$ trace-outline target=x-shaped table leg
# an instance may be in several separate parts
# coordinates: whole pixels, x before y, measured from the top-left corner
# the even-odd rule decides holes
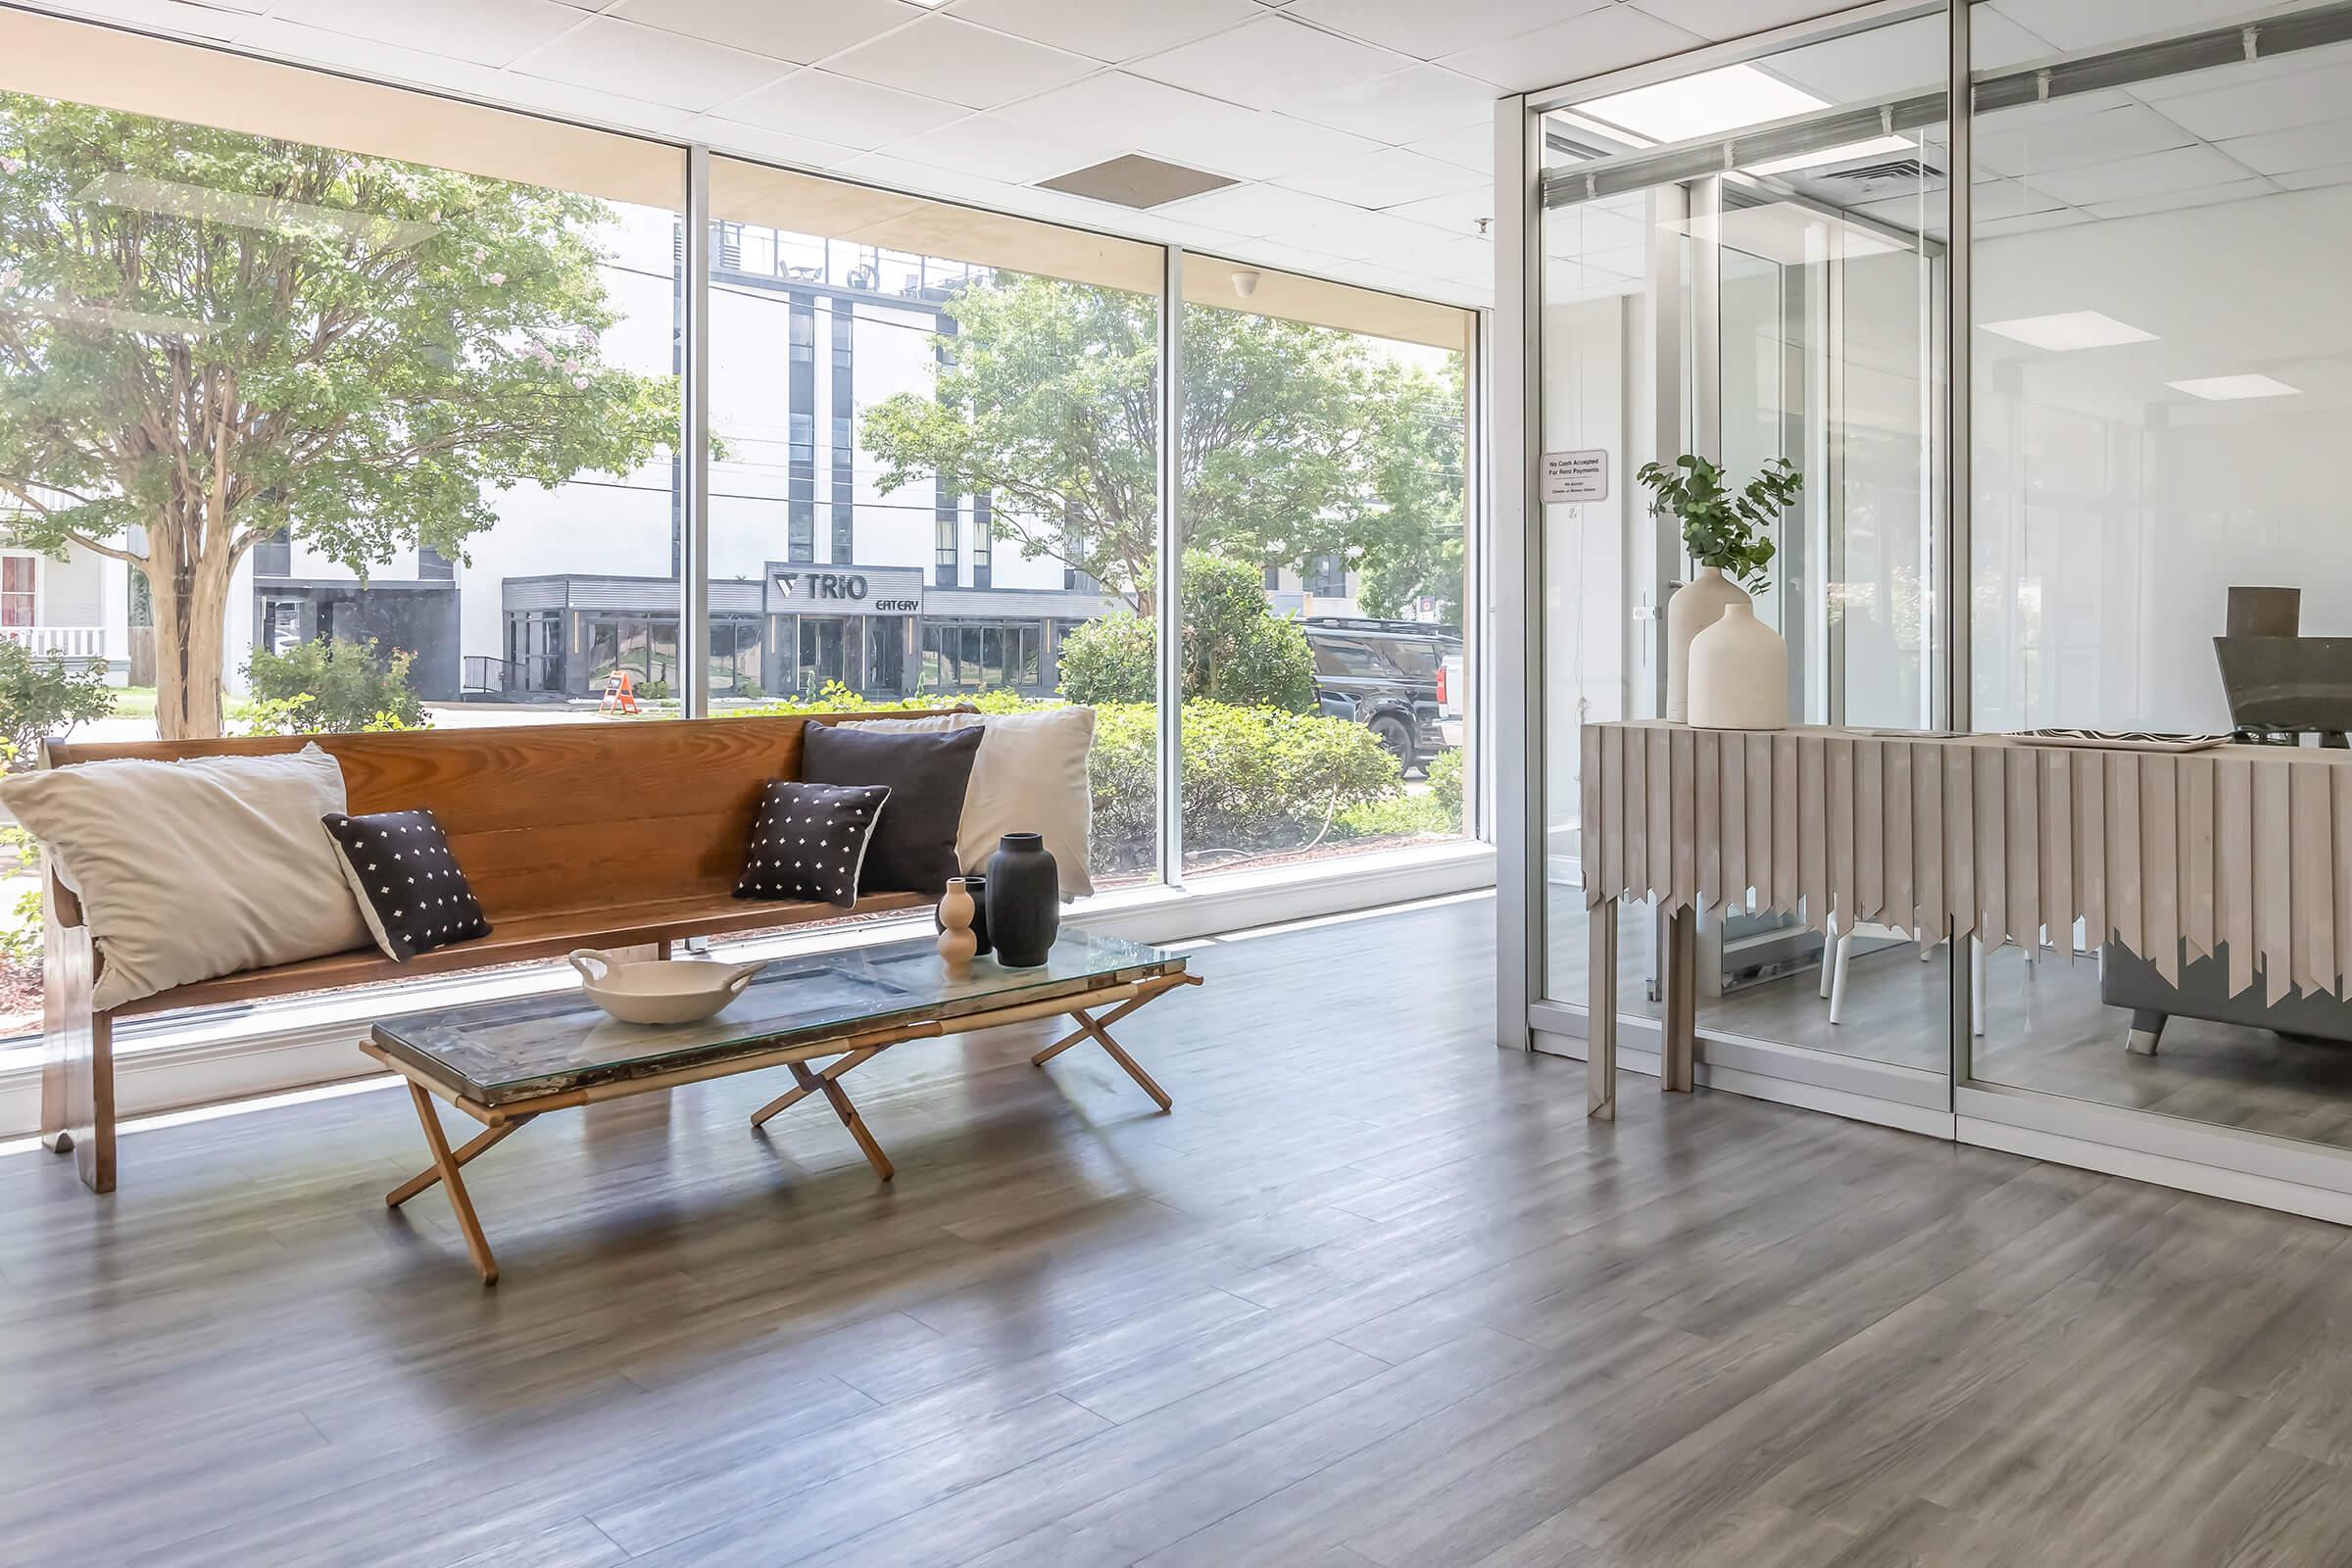
[[[798,1085],[798,1090],[755,1113],[754,1125],[811,1092],[823,1094],[882,1181],[892,1180],[896,1169],[863,1122],[854,1104],[835,1079],[875,1053],[869,1051],[850,1054],[823,1074],[813,1073],[801,1061],[786,1062]]]
[[[1182,973],[1157,982],[1098,1019],[1082,1008],[1073,1008],[1069,1015],[1080,1027],[1032,1056],[1033,1065],[1041,1066],[1073,1046],[1092,1038],[1152,1097],[1163,1111],[1172,1110],[1172,1099],[1107,1032],[1107,1025],[1118,1022],[1166,992],[1180,985],[1203,983],[1200,977]]]
[[[395,1207],[437,1183],[445,1188],[470,1257],[485,1287],[497,1284],[500,1272],[460,1173],[459,1168],[512,1134],[531,1118],[526,1115],[489,1127],[453,1152],[429,1094],[413,1080],[408,1085],[434,1164],[386,1194],[387,1205]]]

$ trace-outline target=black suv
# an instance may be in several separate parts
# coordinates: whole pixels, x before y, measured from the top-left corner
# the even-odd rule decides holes
[[[1407,772],[1436,754],[1459,745],[1461,709],[1462,640],[1454,629],[1417,621],[1311,615],[1300,622],[1313,654],[1321,711],[1369,725]]]

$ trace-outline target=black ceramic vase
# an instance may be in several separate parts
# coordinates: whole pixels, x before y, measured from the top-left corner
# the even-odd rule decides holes
[[[977,942],[975,956],[985,956],[991,955],[992,947],[985,894],[987,878],[967,876],[962,879],[975,907],[970,928]],[[936,904],[933,911],[935,930],[944,929]]]
[[[1058,867],[1053,855],[1044,848],[1042,836],[1033,832],[1005,834],[988,863],[986,879],[987,925],[999,964],[1016,968],[1043,966],[1057,934],[1059,915]]]

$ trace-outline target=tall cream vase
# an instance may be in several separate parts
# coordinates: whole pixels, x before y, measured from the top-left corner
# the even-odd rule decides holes
[[[1701,566],[1694,580],[1676,591],[1667,603],[1668,679],[1665,718],[1675,722],[1689,721],[1690,655],[1694,637],[1717,621],[1729,605],[1749,603],[1746,594],[1718,567]]]
[[[1755,615],[1752,602],[1743,595],[1692,641],[1690,651],[1690,694],[1688,721],[1695,727],[1742,730],[1779,730],[1788,722],[1788,657],[1785,639]]]

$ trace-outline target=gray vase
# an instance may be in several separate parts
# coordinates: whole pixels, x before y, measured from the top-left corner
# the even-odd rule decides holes
[[[988,863],[986,878],[987,920],[998,962],[1005,967],[1024,968],[1044,965],[1057,934],[1059,915],[1059,884],[1057,863],[1037,833],[1005,834]]]

